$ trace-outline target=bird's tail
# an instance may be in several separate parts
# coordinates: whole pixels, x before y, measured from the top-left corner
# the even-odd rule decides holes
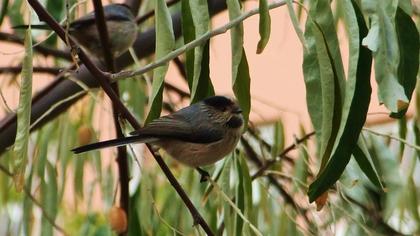
[[[31,27],[31,29],[47,30],[51,30],[51,29],[48,25],[44,24],[32,24]],[[14,29],[26,29],[30,26],[28,25],[17,25],[12,27]]]
[[[94,143],[89,144],[72,149],[71,151],[76,154],[82,153],[93,150],[105,148],[110,147],[114,147],[126,145],[133,143],[142,143],[151,142],[155,140],[155,138],[146,137],[138,135],[134,136],[132,136],[121,138],[114,139],[100,142]]]

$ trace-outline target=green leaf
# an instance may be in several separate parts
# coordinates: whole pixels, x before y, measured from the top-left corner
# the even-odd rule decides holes
[[[415,105],[416,114],[414,118],[413,125],[414,136],[415,142],[417,146],[420,146],[420,82],[418,82],[416,88],[416,97],[415,95],[416,102],[415,100],[416,107]],[[420,150],[418,150],[416,151],[418,159],[420,160]]]
[[[155,54],[157,59],[161,58],[173,50],[175,43],[174,35],[172,25],[172,20],[167,6],[164,0],[157,0],[156,3],[155,10],[156,24],[155,22],[156,32],[156,50]],[[156,68],[153,73],[152,93],[150,97],[150,101],[151,107],[145,123],[148,123],[153,120],[159,117],[162,109],[163,93],[163,88],[164,80],[168,67],[168,62],[166,65]]]
[[[269,11],[268,6],[267,0],[259,0],[259,29],[260,39],[258,43],[256,53],[258,54],[262,53],[268,42],[270,37],[271,31],[271,19]]]
[[[396,31],[398,39],[399,54],[398,77],[398,81],[404,88],[405,94],[410,102],[412,97],[415,86],[416,88],[417,75],[419,67],[419,33],[413,20],[413,19],[400,8],[397,8],[396,16],[395,21]],[[406,108],[397,113],[391,113],[390,117],[396,118],[400,118],[404,116],[408,109]]]
[[[253,215],[253,209],[252,188],[252,181],[247,163],[245,159],[245,156],[242,152],[239,158],[238,157],[242,170],[243,183],[244,189],[245,205],[245,209],[244,213],[245,217],[252,222],[256,227],[257,225],[253,221],[252,219]]]
[[[415,222],[420,222],[420,215],[418,210],[419,202],[417,194],[418,194],[419,190],[413,178],[413,176],[412,176],[408,178],[407,183],[407,187],[405,188],[406,194],[407,196],[402,201],[406,201],[407,207],[406,205],[406,209],[410,212],[412,216],[415,220]]]
[[[250,94],[250,80],[249,69],[247,60],[243,46],[243,24],[241,23],[236,26],[230,30],[231,40],[232,62],[232,80],[233,90],[235,95],[238,100],[240,106],[243,111],[243,115],[245,120],[245,126],[248,122],[250,109],[251,105]],[[240,5],[238,0],[228,0],[227,3],[229,14],[229,19],[232,20],[240,16],[241,12]]]
[[[22,188],[24,183],[20,182],[22,176],[23,177],[27,161],[29,135],[31,112],[32,81],[33,66],[32,61],[32,44],[31,29],[29,28],[26,30],[24,43],[25,49],[25,54],[22,65],[21,77],[22,77],[20,89],[19,103],[17,113],[17,130],[14,149],[16,156],[14,159],[13,167],[16,179],[15,183],[18,190]]]
[[[237,175],[236,188],[236,205],[240,210],[241,212],[245,212],[245,202],[243,176],[244,175],[243,170],[240,163],[240,158],[239,156],[235,156],[235,163]],[[243,228],[244,222],[242,218],[237,215],[236,214],[235,220],[236,218],[235,227],[235,232],[237,236],[243,235]]]
[[[214,95],[214,89],[209,76],[210,75],[209,64],[209,40],[206,43],[186,52],[186,67],[187,77],[191,95],[191,102],[194,103],[203,99],[204,98]],[[194,1],[182,0],[182,23],[184,39],[184,45],[201,36],[210,30],[209,25],[210,23],[207,2],[205,1]]]
[[[399,134],[399,138],[402,138],[400,139],[405,140],[407,136],[407,121],[405,117],[402,117],[402,118],[398,120]],[[403,142],[399,142],[399,159],[402,160],[404,152],[405,147],[405,143]]]
[[[84,166],[86,158],[80,157],[76,157],[74,160],[74,187],[76,194],[77,197],[83,198],[84,192],[83,190],[84,186],[84,180],[83,182],[84,176]]]
[[[379,176],[370,160],[371,158],[369,153],[364,151],[359,146],[361,145],[357,145],[353,151],[353,155],[357,163],[363,172],[374,185],[380,189],[383,190],[384,188],[381,181],[380,180]]]
[[[350,104],[348,115],[341,137],[339,139],[338,144],[324,170],[319,174],[317,178],[309,187],[308,194],[310,202],[313,202],[316,198],[329,189],[340,177],[349,161],[356,144],[365,121],[370,100],[371,90],[370,83],[371,61],[372,59],[370,51],[363,47],[359,47],[359,52],[356,76],[356,80],[347,84],[348,95],[352,90],[354,94],[353,96],[346,96],[346,98],[352,98]],[[357,17],[357,23],[359,27],[359,46],[361,43],[361,38],[365,36],[367,32],[367,29],[361,12],[356,4],[352,1],[355,16]]]
[[[6,15],[8,11],[8,7],[9,1],[5,0],[7,1],[3,1],[1,5],[0,16],[0,24],[1,26],[4,19],[5,14]]]
[[[58,211],[58,200],[57,202],[58,196],[58,191],[57,178],[55,170],[53,166],[47,160],[46,169],[46,175],[42,181],[41,179],[41,202],[44,210],[52,220],[55,220],[56,215]],[[41,235],[53,235],[53,227],[44,214],[40,222],[42,223],[41,230]]]
[[[23,229],[24,235],[32,235],[31,232],[32,227],[31,226],[31,219],[33,211],[33,203],[31,199],[29,198],[27,194],[25,194],[23,200],[23,218],[22,223],[23,221]],[[28,177],[25,182],[25,185],[28,186],[32,186],[32,182],[34,170],[33,166],[30,170],[30,173]],[[31,188],[29,187],[25,187],[30,191],[31,191]]]
[[[340,123],[341,111],[341,98],[340,89],[337,81],[338,79],[334,65],[332,63],[332,57],[327,44],[324,39],[324,35],[320,30],[320,26],[308,19],[306,26],[306,35],[308,40],[315,40],[314,42],[310,42],[309,47],[316,47],[306,52],[304,58],[305,83],[307,84],[307,93],[308,109],[311,114],[311,118],[318,119],[313,121],[314,126],[319,139],[319,154],[322,158],[321,166],[321,170],[324,168],[331,154]],[[305,68],[309,60],[315,56],[308,53],[316,53],[315,60],[320,64],[316,65],[310,65],[309,68]],[[314,90],[310,87],[312,82],[316,82],[320,83],[319,90]],[[320,100],[321,106],[308,101],[312,99],[313,96],[315,100]],[[309,74],[307,74],[314,70],[319,73],[317,78]],[[318,68],[313,68],[318,65]]]
[[[321,72],[319,63],[325,63],[326,59],[325,57],[318,58],[317,42],[314,31],[316,30],[314,25],[311,21],[307,20],[305,28],[305,38],[308,46],[306,51],[305,49],[304,51],[302,69],[303,69],[305,86],[306,88],[306,99],[307,107],[311,120],[313,126],[316,132],[317,139],[318,143],[318,149],[320,149],[320,145],[322,126],[323,114],[324,116],[323,107],[319,105],[322,104],[322,97],[321,76]]]
[[[233,83],[233,90],[236,97],[242,110],[242,112],[245,122],[244,121],[246,127],[249,119],[249,115],[251,107],[250,83],[251,80],[249,72],[249,68],[247,59],[244,48],[242,48],[242,56],[239,65],[237,69],[237,76]]]
[[[305,140],[304,142],[298,145],[298,151],[299,155],[295,165],[294,172],[294,176],[302,183],[306,184],[307,182],[307,178],[309,175],[309,170],[308,166],[309,160],[309,154],[306,147],[307,145],[307,141]],[[303,125],[300,125],[300,131],[301,129],[300,136],[302,136],[306,134],[306,132],[304,128]],[[300,188],[303,186],[299,185],[296,185],[295,183],[294,190],[295,191],[297,191],[298,187]]]
[[[273,159],[279,155],[281,151],[283,151],[285,143],[285,134],[283,122],[280,120],[276,122],[274,126],[273,137],[273,143],[271,151],[271,155]]]
[[[297,35],[305,51],[307,48],[307,44],[305,40],[304,33],[303,33],[301,28],[300,27],[298,16],[297,16],[293,7],[293,1],[291,0],[286,0],[288,11],[290,17],[294,28]]]
[[[191,11],[190,2],[189,0],[182,0],[181,3],[182,18],[181,19],[184,44],[186,44],[194,40],[195,38],[195,29]],[[187,50],[185,54],[185,66],[187,77],[188,84],[190,89],[190,91],[192,91],[192,87],[194,74],[194,59],[195,51],[193,50]]]
[[[210,79],[209,58],[209,40],[203,45],[201,45],[194,48],[194,70],[192,84],[190,81],[191,86],[190,88],[191,94],[191,102],[194,103],[212,95],[214,95],[214,89]],[[190,10],[195,29],[195,38],[201,37],[201,36],[210,31],[210,19],[208,9],[207,1],[203,0],[199,0],[195,1],[189,1]]]
[[[52,15],[55,20],[60,21],[63,16],[64,8],[65,1],[48,0],[46,3],[46,10]],[[57,36],[58,35],[54,34],[50,37],[49,36],[45,42],[47,46],[55,46],[57,42]],[[96,30],[96,29],[97,28],[93,29]]]
[[[9,9],[8,15],[11,23],[11,25],[20,25],[24,24],[23,15],[21,12],[21,11],[23,0],[15,0]],[[19,33],[19,31],[16,32]]]
[[[230,185],[232,162],[233,156],[230,156],[224,159],[224,167],[220,178],[221,184],[221,190],[229,196],[233,195],[232,194],[232,193]],[[234,217],[232,217],[233,213],[234,213],[232,208],[229,204],[228,202],[224,201],[222,196],[219,196],[220,199],[223,199],[219,202],[223,202],[224,220],[224,222],[226,230],[227,235],[234,235]],[[234,153],[231,154],[234,155]]]
[[[342,100],[344,91],[344,73],[334,24],[331,9],[328,1],[311,1],[310,9],[310,13],[306,21],[305,38],[307,45],[304,55],[303,67],[306,90],[306,97],[310,116],[317,135],[317,143],[319,155],[322,157],[321,170],[324,168],[332,152],[340,125]]]
[[[379,101],[385,105],[391,112],[400,112],[408,107],[408,100],[403,87],[398,81],[398,76],[397,74],[399,62],[398,44],[394,43],[399,41],[396,34],[394,20],[393,20],[397,6],[398,1],[388,1],[384,3],[381,1],[362,1],[364,10],[370,13],[371,26],[368,34],[363,40],[363,45],[368,47],[373,53],[375,63],[375,77],[378,84],[378,93]]]

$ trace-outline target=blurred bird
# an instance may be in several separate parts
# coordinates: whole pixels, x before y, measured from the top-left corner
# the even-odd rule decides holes
[[[113,57],[117,57],[126,51],[134,42],[137,36],[137,25],[135,21],[135,17],[128,6],[124,4],[112,4],[104,6],[104,15],[109,36],[110,49]],[[101,44],[100,37],[96,25],[94,12],[91,12],[86,15],[70,23],[68,31],[69,35],[81,46],[91,54],[100,59],[103,59],[103,50]],[[51,29],[46,25],[31,25],[31,29]],[[18,26],[14,26],[15,29],[28,28],[28,25],[20,25]]]

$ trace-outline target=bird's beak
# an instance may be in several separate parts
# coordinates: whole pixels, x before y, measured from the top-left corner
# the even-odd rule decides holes
[[[238,114],[242,113],[242,109],[238,106],[237,106],[232,109],[232,113],[237,114]]]

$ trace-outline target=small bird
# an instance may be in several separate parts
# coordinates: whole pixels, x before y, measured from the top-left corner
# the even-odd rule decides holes
[[[244,122],[241,109],[235,101],[223,96],[212,96],[192,105],[179,110],[173,113],[154,120],[142,128],[131,133],[131,136],[90,144],[76,148],[72,150],[76,154],[107,147],[121,146],[133,143],[148,143],[156,145],[162,148],[171,156],[180,162],[188,166],[196,168],[202,175],[206,175],[203,170],[197,167],[213,164],[227,155],[235,148],[243,132]]]
[[[134,42],[137,36],[137,25],[135,21],[135,17],[128,6],[124,4],[112,4],[104,6],[104,14],[109,36],[109,46],[114,57],[118,57],[127,50]],[[69,35],[81,46],[91,54],[100,59],[103,59],[103,50],[101,46],[100,36],[96,27],[95,16],[93,11],[69,24]],[[31,25],[31,28],[36,29],[49,29],[48,25]],[[20,25],[18,26],[14,26],[15,29],[25,28],[29,25]]]

